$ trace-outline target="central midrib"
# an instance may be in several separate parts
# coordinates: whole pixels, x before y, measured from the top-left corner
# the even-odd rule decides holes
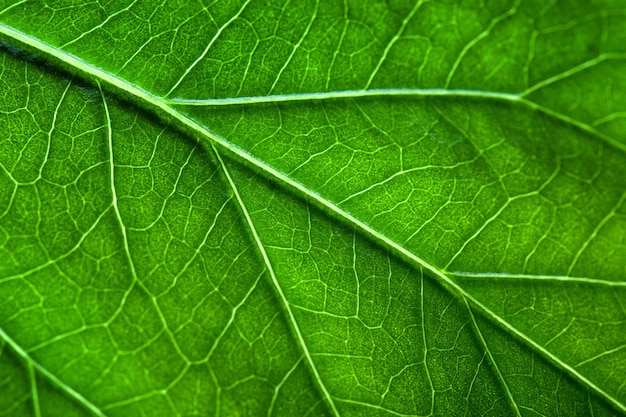
[[[101,69],[93,66],[78,58],[54,47],[40,40],[0,23],[0,32],[20,43],[36,50],[84,75],[89,79],[100,81],[133,97],[155,110],[159,110],[170,116],[205,139],[217,144],[246,162],[250,163],[288,187],[334,213],[342,220],[357,227],[361,232],[392,250],[403,258],[426,269],[447,288],[469,301],[493,322],[511,333],[582,383],[597,393],[620,410],[626,412],[626,406],[618,401],[563,361],[518,330],[476,299],[445,274],[419,257],[318,194],[223,138],[215,134],[172,107],[171,100],[167,101],[151,93]],[[440,96],[446,91],[447,96],[460,96],[459,92],[482,97],[498,98],[523,103],[534,109],[574,125],[595,135],[626,152],[626,146],[583,123],[542,106],[517,95],[468,90],[357,90],[343,92],[347,94],[354,93],[363,94],[372,91],[371,96],[381,96],[380,91],[411,91],[414,97],[418,91],[441,91]],[[292,101],[305,100],[306,95],[295,95]],[[334,98],[330,95],[317,98]],[[333,94],[331,93],[313,93],[317,94]],[[277,96],[268,96],[267,99]]]

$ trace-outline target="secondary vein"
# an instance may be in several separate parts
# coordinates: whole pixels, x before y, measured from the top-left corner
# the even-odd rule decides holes
[[[333,414],[338,417],[340,416],[332,398],[321,378],[317,369],[294,314],[292,309],[276,276],[271,262],[250,215],[234,181],[220,154],[213,144],[211,145],[226,178],[242,211],[249,229],[253,236],[254,240],[261,255],[271,278],[272,283],[288,316],[291,325],[296,335],[298,343],[302,350],[308,364],[323,395]]]
[[[25,350],[0,327],[0,339],[4,340],[13,350],[13,351],[46,378],[52,383],[66,392],[70,396],[74,398],[97,416],[100,417],[107,417],[99,408],[88,400],[83,396],[61,380],[55,375],[33,359]]]

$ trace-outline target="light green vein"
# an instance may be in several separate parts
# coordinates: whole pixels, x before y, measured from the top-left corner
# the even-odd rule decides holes
[[[4,24],[0,23],[0,33],[50,56],[59,61],[92,78],[103,81],[173,116],[187,126],[191,124],[198,125],[193,121],[184,122],[185,117],[172,107],[177,105],[184,106],[214,106],[271,103],[369,97],[440,97],[481,98],[521,103],[532,109],[540,112],[585,131],[601,139],[622,151],[626,152],[626,144],[619,141],[588,124],[524,98],[523,94],[461,89],[414,89],[408,88],[361,90],[349,90],[313,93],[243,97],[216,99],[169,99],[156,96],[147,91],[78,58]]]
[[[517,0],[511,9],[491,20],[490,24],[480,33],[464,46],[454,63],[447,77],[445,85],[447,87],[449,86],[456,71],[469,50],[479,43],[483,39],[487,37],[495,27],[502,21],[515,14],[521,2],[520,0]]]
[[[496,99],[515,102],[524,102],[520,95],[507,93],[464,89],[446,89],[438,88],[426,89],[404,88],[388,88],[386,89],[375,89],[347,90],[320,92],[276,95],[223,98],[201,99],[162,99],[166,104],[173,105],[202,107],[211,106],[240,105],[300,101],[307,101],[352,98],[383,97],[435,97],[439,96],[448,97],[463,97]]]
[[[435,389],[433,383],[433,381],[428,363],[428,344],[426,334],[425,304],[424,289],[424,276],[423,271],[424,270],[420,269],[420,311],[422,330],[422,342],[424,346],[423,358],[424,366],[427,377],[429,383],[430,393],[430,416],[434,415],[435,401]]]
[[[626,287],[626,282],[618,281],[612,281],[596,279],[585,277],[566,276],[554,275],[528,274],[500,273],[482,272],[466,272],[454,271],[447,274],[461,278],[493,279],[506,280],[521,280],[547,282],[554,281],[588,284],[616,287]]]
[[[385,407],[378,405],[371,404],[364,402],[352,400],[344,398],[336,398],[337,401],[349,404],[361,406],[369,409],[373,410],[379,414],[376,415],[386,415],[384,414],[391,415],[401,417],[414,417],[416,414],[406,414],[400,413]]]
[[[601,358],[626,349],[626,345],[623,345],[606,351],[596,355],[583,361],[582,361],[574,366],[579,367]]]
[[[14,351],[19,356],[25,360],[27,364],[35,369],[47,379],[96,415],[100,417],[106,417],[106,415],[95,405],[88,400],[82,395],[62,381],[55,375],[49,371],[43,366],[37,362],[14,340],[0,327],[0,336]]]
[[[53,133],[56,127],[58,114],[62,104],[73,82],[69,81],[61,96],[54,111],[50,128],[47,134],[47,143],[46,152],[43,160],[39,169],[38,175],[34,182],[42,179],[43,174],[43,170],[45,166],[49,159]]]
[[[385,61],[390,51],[393,47],[396,42],[401,38],[403,33],[405,30],[407,25],[411,20],[420,7],[424,2],[423,0],[417,1],[412,9],[402,22],[400,27],[397,33],[393,37],[384,50],[382,55],[373,71],[372,72],[364,88],[366,90],[368,89],[377,74]]]
[[[1,15],[14,8],[26,2],[28,0],[21,0],[12,4],[4,9],[0,11],[0,15]]]
[[[231,152],[243,161],[257,167],[289,188],[308,198],[333,213],[339,218],[357,227],[365,234],[382,244],[392,249],[402,257],[415,264],[422,266],[449,288],[472,303],[490,319],[551,361],[559,366],[579,381],[597,393],[621,411],[626,412],[626,406],[610,395],[571,366],[527,336],[481,303],[445,274],[419,257],[373,228],[288,176],[217,135],[177,111],[161,99],[138,87],[99,68],[95,67],[76,57],[59,50],[39,40],[0,23],[0,33],[52,57],[97,80],[103,81],[120,90],[164,112],[180,123],[205,139],[222,147]],[[621,145],[620,149],[626,151],[626,145]],[[541,109],[534,102],[534,108]]]
[[[136,270],[134,261],[133,261],[128,242],[127,229],[125,225],[119,209],[118,202],[117,193],[115,185],[115,168],[113,148],[113,131],[107,101],[98,81],[97,82],[101,95],[106,118],[107,128],[107,134],[110,169],[110,181],[112,197],[112,203],[116,219],[121,231],[125,255],[126,256],[134,283],[136,282],[150,300],[162,324],[164,329],[180,357],[184,359],[186,362],[190,362],[186,355],[184,354],[170,328],[160,308],[154,295],[152,295],[144,283],[140,280]]]
[[[591,126],[595,127],[604,124],[609,123],[617,119],[626,118],[626,112],[614,112],[598,119],[591,123]]]
[[[324,397],[331,410],[335,416],[339,417],[339,413],[327,389],[320,376],[311,354],[305,341],[289,302],[276,276],[271,262],[263,244],[257,232],[254,224],[244,202],[239,193],[238,189],[227,168],[220,154],[213,144],[211,144],[213,150],[218,159],[225,176],[232,190],[246,220],[248,226],[266,266],[274,287],[287,314],[292,327],[295,333],[299,345],[302,350],[307,362],[316,382],[321,390]]]
[[[469,313],[474,331],[482,345],[491,363],[500,382],[504,388],[508,401],[514,410],[517,417],[521,417],[521,414],[506,380],[503,375],[482,333],[471,308],[466,300],[463,301]]]
[[[246,7],[247,7],[251,0],[247,0],[242,6],[237,13],[230,18],[226,23],[219,28],[200,56],[188,67],[184,73],[170,89],[165,95],[166,97],[172,93],[178,87],[197,64],[204,58],[211,48],[215,42],[221,35],[224,29],[225,29],[241,15]]]
[[[81,39],[106,25],[112,19],[121,14],[129,10],[136,4],[138,0],[134,0],[134,1],[121,9],[108,15],[106,19],[105,19],[99,24],[95,26],[88,30],[84,31],[77,37],[63,44],[60,48],[64,48],[80,40]]]
[[[570,274],[578,262],[580,258],[585,251],[591,243],[598,235],[600,231],[606,224],[606,223],[616,215],[618,210],[622,207],[626,199],[626,192],[624,192],[621,197],[615,205],[607,215],[603,217],[593,231],[585,241],[575,255],[568,269],[568,274]]]
[[[194,364],[207,363],[214,353],[235,321],[237,314],[239,309],[243,307],[257,287],[265,271],[262,271],[257,277],[252,286],[248,290],[244,296],[237,305],[232,308],[230,317],[219,334],[215,338],[212,342],[211,347],[208,351],[206,355],[202,360],[193,362],[191,363]]]
[[[297,360],[293,366],[287,372],[278,384],[275,386],[271,401],[267,413],[267,417],[271,417],[272,416],[275,404],[281,389],[298,367],[302,361],[302,357]]]
[[[608,53],[600,55],[596,58],[586,61],[568,70],[548,78],[530,87],[523,92],[520,96],[527,96],[538,90],[574,75],[585,70],[592,68],[605,61],[610,60],[622,60],[626,59],[626,54]]]
[[[298,42],[292,48],[292,50],[289,56],[285,61],[282,67],[277,73],[276,77],[269,91],[270,95],[274,89],[281,78],[284,71],[289,65],[304,40],[309,33],[317,14],[319,7],[319,0],[316,0],[315,7],[311,14],[312,16],[308,24]]]
[[[496,100],[515,103],[519,103],[567,124],[572,125],[601,139],[626,153],[626,144],[621,142],[597,129],[590,124],[585,123],[559,112],[541,105],[524,97],[524,94],[519,94],[477,90],[461,89],[443,89],[439,88],[427,89],[399,88],[390,89],[348,90],[324,92],[277,95],[206,99],[162,99],[154,96],[154,99],[167,105],[176,106],[189,106],[200,107],[255,104],[312,101],[316,101],[337,99],[379,97],[445,97],[468,98]]]
[[[41,413],[39,396],[35,370],[34,366],[32,362],[28,362],[28,369],[29,377],[31,382],[32,400],[34,411],[35,417],[41,417]]]

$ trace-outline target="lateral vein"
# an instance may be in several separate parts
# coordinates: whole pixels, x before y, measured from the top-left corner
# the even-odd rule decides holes
[[[48,379],[52,383],[66,392],[71,397],[72,397],[92,412],[99,417],[107,417],[100,409],[71,387],[59,379],[58,377],[36,361],[14,340],[0,327],[0,339],[4,340],[14,351],[19,356],[35,369]]]
[[[220,154],[213,144],[210,144],[219,162],[223,172],[230,186],[246,220],[249,229],[252,234],[258,249],[263,259],[271,279],[273,285],[288,316],[291,325],[296,334],[297,339],[309,366],[328,405],[335,416],[339,417],[340,415],[333,401],[320,376],[311,354],[305,341],[292,309],[276,276],[271,262],[250,215],[234,181]]]

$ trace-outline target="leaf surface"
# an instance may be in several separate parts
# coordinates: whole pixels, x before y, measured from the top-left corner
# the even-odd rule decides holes
[[[510,2],[260,2],[203,2],[0,2],[2,70],[0,78],[0,257],[0,411],[6,415],[188,416],[197,415],[462,415],[561,416],[626,414],[626,95],[625,2]]]

